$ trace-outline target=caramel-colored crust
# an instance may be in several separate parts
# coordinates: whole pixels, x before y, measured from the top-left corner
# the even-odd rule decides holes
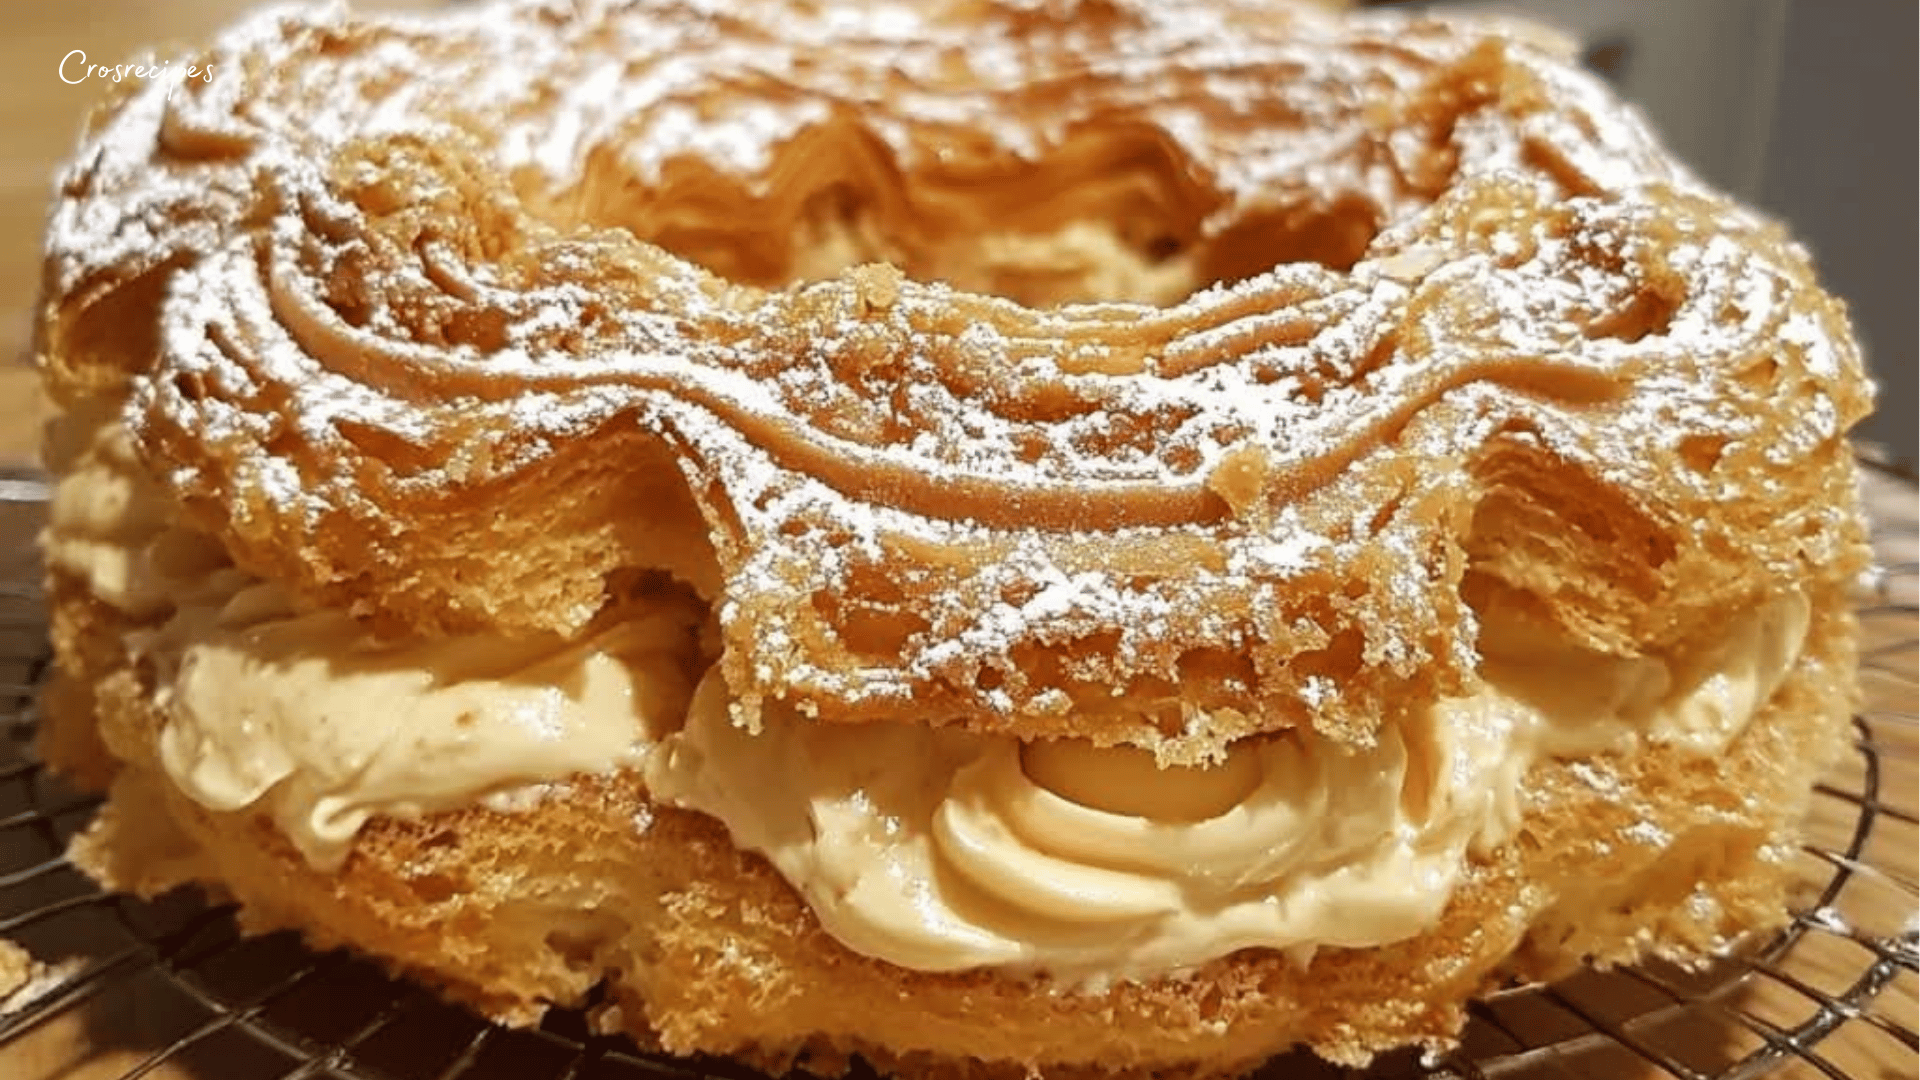
[[[764,860],[737,851],[714,820],[649,804],[631,776],[581,779],[529,812],[460,811],[411,822],[375,818],[338,874],[310,869],[263,817],[205,812],[167,783],[150,755],[158,714],[136,670],[83,667],[76,642],[118,635],[124,619],[56,576],[57,643],[69,675],[96,689],[99,727],[126,762],[102,817],[75,847],[76,859],[109,887],[150,892],[190,879],[237,897],[252,928],[297,927],[319,946],[350,945],[507,1023],[533,1023],[550,1002],[573,1002],[606,976],[621,1007],[608,1020],[676,1052],[711,1051],[776,1064],[800,1053],[824,1070],[851,1051],[918,1076],[1021,1078],[1034,1066],[1050,1077],[1231,1075],[1299,1041],[1340,1062],[1411,1042],[1444,1043],[1459,1032],[1467,1000],[1503,973],[1550,978],[1586,958],[1699,957],[1782,920],[1785,845],[1815,776],[1843,745],[1853,692],[1854,626],[1841,588],[1817,591],[1808,649],[1782,690],[1724,756],[1708,759],[1669,747],[1539,767],[1527,780],[1526,826],[1514,841],[1474,864],[1439,925],[1411,941],[1371,950],[1323,950],[1305,969],[1277,953],[1248,950],[1175,978],[1079,997],[988,974],[918,974],[851,954],[831,939]],[[49,698],[48,748],[79,746],[96,719],[83,696]],[[55,764],[87,776],[100,766],[61,755]],[[170,816],[191,843],[155,829]]]
[[[952,723],[1031,739],[1075,734],[1198,761],[1249,735],[1302,724],[1359,743],[1400,706],[1460,689],[1477,659],[1472,609],[1505,604],[1583,647],[1624,655],[1674,655],[1765,599],[1798,589],[1814,604],[1808,649],[1782,690],[1725,755],[1703,759],[1669,746],[1535,769],[1521,836],[1472,865],[1440,924],[1409,942],[1294,960],[1254,949],[1180,977],[1072,994],[992,974],[916,974],[847,953],[770,868],[704,816],[651,805],[632,775],[579,778],[532,809],[372,821],[339,873],[312,870],[263,817],[204,812],[155,765],[159,705],[122,644],[128,621],[58,572],[50,588],[60,675],[46,699],[48,760],[113,795],[74,855],[108,886],[147,891],[196,880],[240,898],[247,921],[358,948],[506,1022],[525,1023],[609,978],[619,1008],[604,1018],[670,1048],[831,1067],[850,1051],[921,1076],[1225,1076],[1301,1041],[1336,1061],[1456,1035],[1468,1000],[1502,974],[1549,976],[1587,957],[1698,956],[1781,919],[1784,847],[1815,775],[1844,739],[1854,648],[1844,588],[1864,560],[1846,432],[1872,398],[1843,313],[1781,230],[1702,186],[1553,41],[1484,27],[1374,15],[1336,20],[1265,2],[932,3],[872,21],[781,0],[739,0],[718,20],[667,0],[496,10],[464,5],[416,22],[272,13],[219,40],[208,84],[130,89],[98,115],[53,209],[37,357],[63,405],[120,410],[152,478],[245,568],[387,632],[578,630],[633,573],[672,572],[715,604],[725,679],[747,710],[783,698],[813,720]]]
[[[154,473],[245,568],[389,628],[578,629],[606,602],[610,575],[665,568],[718,604],[727,680],[748,712],[776,697],[823,721],[903,720],[1152,746],[1170,761],[1199,761],[1246,734],[1307,724],[1361,742],[1398,699],[1458,689],[1474,656],[1461,591],[1469,569],[1528,600],[1573,639],[1609,652],[1661,652],[1694,638],[1723,614],[1850,560],[1847,429],[1871,402],[1845,316],[1780,229],[1700,185],[1670,161],[1640,121],[1548,40],[1481,26],[1373,15],[1333,18],[1270,2],[931,3],[885,20],[777,0],[743,0],[719,22],[666,0],[386,20],[276,13],[212,46],[212,82],[134,91],[101,114],[54,207],[38,355],[62,402],[133,387],[128,420]],[[1054,282],[1046,254],[1077,228],[1103,254]],[[1087,268],[1134,261],[1147,284],[1130,296],[1099,295]],[[803,287],[775,288],[835,242],[856,267]]]

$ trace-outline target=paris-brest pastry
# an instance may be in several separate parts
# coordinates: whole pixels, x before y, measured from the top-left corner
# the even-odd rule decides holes
[[[370,18],[335,10],[259,15],[209,46],[210,82],[121,86],[62,175],[49,231],[37,356],[61,412],[46,445],[58,483],[45,543],[58,674],[47,692],[43,752],[110,800],[74,853],[106,885],[146,893],[193,881],[238,901],[246,923],[358,949],[499,1021],[523,1025],[605,983],[603,1022],[666,1048],[832,1072],[851,1052],[912,1076],[1232,1075],[1297,1042],[1339,1062],[1456,1038],[1472,996],[1593,961],[1703,957],[1781,922],[1792,830],[1814,775],[1844,742],[1854,644],[1845,588],[1865,559],[1847,431],[1871,405],[1845,314],[1780,227],[1705,187],[1544,31],[1233,1],[843,5],[589,0]]]

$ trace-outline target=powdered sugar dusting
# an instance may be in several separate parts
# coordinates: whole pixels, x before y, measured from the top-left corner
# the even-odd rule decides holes
[[[1446,515],[1479,487],[1472,467],[1492,445],[1535,447],[1624,491],[1671,493],[1643,511],[1672,525],[1732,499],[1766,498],[1772,467],[1813,454],[1863,408],[1858,359],[1839,312],[1767,223],[1711,193],[1667,159],[1637,116],[1529,35],[1383,15],[1334,19],[1252,3],[987,6],[969,23],[922,8],[584,1],[361,20],[338,9],[260,14],[212,47],[222,79],[199,90],[135,92],[91,139],[64,178],[48,241],[52,296],[71,302],[164,272],[157,359],[134,381],[133,430],[184,498],[229,509],[234,543],[295,548],[332,529],[390,536],[393,499],[504,490],[580,440],[637,429],[672,452],[714,536],[731,677],[748,707],[770,693],[876,715],[910,699],[1000,719],[1087,708],[1086,693],[1134,682],[1207,683],[1220,701],[1267,718],[1378,712],[1319,668],[1338,656],[1400,675],[1464,664],[1458,522]],[[868,161],[902,201],[979,171],[1080,167],[1104,181],[1130,176],[1090,150],[1102,137],[1143,147],[1142,190],[1194,189],[1202,243],[1295,219],[1369,222],[1373,235],[1349,271],[1296,260],[1161,308],[1113,302],[1041,310],[870,270],[783,292],[733,285],[634,237],[679,221],[719,188],[770,215],[846,178],[822,162]],[[322,585],[389,570],[351,563],[343,548],[313,562]],[[1772,387],[1812,387],[1813,407],[1787,415]],[[1034,646],[1057,650],[1048,675],[1031,666]]]

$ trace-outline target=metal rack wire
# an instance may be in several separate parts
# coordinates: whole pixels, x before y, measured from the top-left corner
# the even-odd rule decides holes
[[[151,902],[103,893],[67,862],[64,848],[97,806],[43,769],[34,757],[35,691],[46,664],[45,631],[30,544],[46,491],[32,476],[0,477],[0,583],[0,644],[0,933],[38,957],[29,986],[0,1001],[0,1061],[73,1061],[83,1046],[94,1077],[192,1076],[239,1080],[486,1080],[492,1076],[546,1080],[751,1080],[756,1074],[725,1062],[676,1060],[645,1053],[624,1039],[593,1035],[581,1012],[556,1013],[537,1031],[510,1031],[487,1024],[344,953],[311,954],[289,935],[245,936],[225,909],[180,892]],[[1789,927],[1765,946],[1696,972],[1656,964],[1605,973],[1588,971],[1553,986],[1516,988],[1478,1003],[1461,1048],[1440,1058],[1394,1055],[1363,1075],[1414,1080],[1501,1080],[1520,1076],[1744,1080],[1773,1074],[1866,1080],[1855,1061],[1920,1060],[1912,1006],[1920,981],[1920,892],[1911,861],[1920,827],[1915,798],[1916,601],[1920,599],[1912,478],[1875,468],[1878,566],[1861,585],[1860,612],[1874,643],[1863,660],[1869,705],[1855,718],[1853,752],[1822,784],[1798,863],[1806,886]],[[1267,1080],[1361,1075],[1296,1055],[1262,1070]]]

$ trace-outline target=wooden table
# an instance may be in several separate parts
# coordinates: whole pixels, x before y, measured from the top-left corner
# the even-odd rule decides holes
[[[65,85],[58,76],[59,62],[73,49],[85,50],[91,62],[118,63],[143,42],[198,39],[245,7],[247,0],[190,0],[158,4],[139,0],[68,0],[9,6],[0,59],[10,77],[0,107],[7,142],[0,172],[0,356],[28,358],[29,314],[37,288],[41,231],[53,167],[71,148],[84,113],[98,93],[93,85]],[[136,985],[102,999],[85,1025],[73,1018],[52,1024],[21,1043],[0,1050],[0,1076],[31,1080],[110,1080],[138,1061],[179,1020]],[[1820,1046],[1827,1058],[1857,1080],[1892,1080],[1916,1077],[1915,1054],[1869,1025],[1855,1021]],[[0,363],[0,468],[28,464],[45,406],[25,364]],[[1911,713],[1915,627],[1910,586],[1906,614],[1874,621],[1873,642],[1892,649],[1892,664],[1904,666],[1906,682],[1878,687],[1879,707]],[[1883,727],[1883,799],[1910,808],[1915,805],[1914,728],[1894,724]],[[1859,964],[1859,956],[1836,948],[1800,961],[1820,986],[1842,985]],[[199,1055],[187,1069],[168,1068],[155,1075],[225,1080],[247,1076],[244,1064],[215,1053]],[[1916,877],[1914,829],[1907,827],[1874,854],[1887,869],[1911,882]],[[1915,979],[1899,978],[1879,1003],[1884,1014],[1914,1027]],[[1891,483],[1874,489],[1882,514],[1911,523],[1914,510],[1913,488]],[[1825,800],[1822,813],[1839,817],[1814,828],[1844,831],[1849,821],[1836,800]],[[1915,559],[1910,523],[1896,541],[1895,559]],[[1619,1061],[1599,1064],[1596,1076],[1626,1076],[1639,1066]],[[1792,1023],[1793,994],[1780,994],[1781,1023]],[[1913,911],[1877,912],[1895,923],[1915,917]],[[1787,1068],[1781,1075],[1815,1075],[1805,1065]]]

